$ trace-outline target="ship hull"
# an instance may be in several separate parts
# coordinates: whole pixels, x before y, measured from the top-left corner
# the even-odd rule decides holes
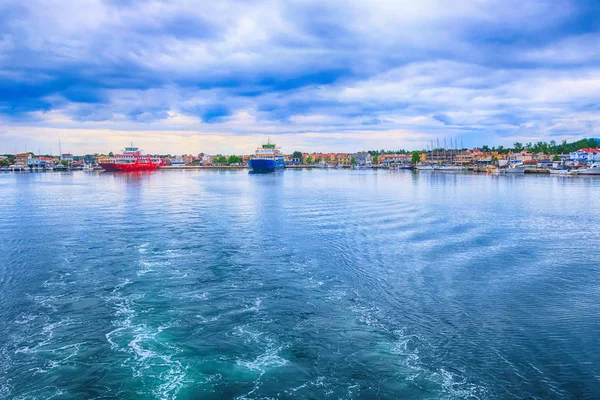
[[[159,168],[161,164],[159,163],[133,163],[129,164],[107,163],[100,163],[100,166],[107,172],[127,172],[150,171],[155,170]]]
[[[581,175],[596,176],[600,175],[600,169],[596,168],[592,169],[580,170],[577,171],[577,175]]]
[[[101,167],[107,172],[114,172],[118,171],[115,166],[117,164],[111,163],[99,163],[100,167]]]
[[[268,172],[273,171],[279,169],[283,169],[285,166],[285,162],[280,160],[260,159],[252,159],[248,161],[248,165],[251,170],[257,172]]]

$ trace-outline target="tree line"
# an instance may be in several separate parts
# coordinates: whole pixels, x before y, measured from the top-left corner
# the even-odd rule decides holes
[[[600,140],[591,138],[589,139],[585,138],[574,142],[568,142],[564,139],[561,143],[557,143],[554,139],[548,142],[539,141],[535,143],[531,142],[525,143],[515,142],[512,148],[502,146],[492,147],[485,145],[480,148],[483,151],[496,151],[501,154],[520,152],[524,150],[534,153],[542,153],[555,155],[562,154],[568,154],[584,148],[597,148],[600,144]]]

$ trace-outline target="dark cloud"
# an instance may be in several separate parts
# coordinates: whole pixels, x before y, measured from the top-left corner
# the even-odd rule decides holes
[[[418,123],[421,131],[440,129],[440,125],[467,133],[489,129],[506,136],[529,123],[541,131],[549,127],[540,121],[556,121],[566,115],[577,121],[577,113],[594,112],[598,107],[590,93],[594,89],[579,89],[565,99],[549,99],[549,88],[535,95],[539,86],[553,87],[568,93],[560,83],[581,79],[596,80],[600,61],[600,52],[592,45],[600,39],[599,3],[592,1],[551,0],[491,2],[456,1],[452,7],[431,7],[411,2],[411,7],[403,7],[401,3],[290,2],[224,1],[203,8],[183,1],[120,1],[57,3],[53,7],[42,1],[22,2],[11,0],[0,5],[0,115],[17,119],[38,118],[39,112],[60,111],[79,123],[118,120],[148,124],[167,119],[171,113],[196,116],[208,124],[226,124],[239,111],[246,111],[259,121],[295,125],[294,116],[319,116],[336,129],[346,121],[347,129],[382,126],[408,127]],[[592,129],[597,126],[582,119],[582,126]],[[574,54],[565,62],[565,53]]]

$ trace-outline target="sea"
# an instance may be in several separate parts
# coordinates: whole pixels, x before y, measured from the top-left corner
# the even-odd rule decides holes
[[[245,170],[169,170],[144,173],[0,173],[0,399],[596,399],[600,398],[600,177],[530,176],[490,176],[484,174],[372,170],[288,170],[267,174],[252,174]]]

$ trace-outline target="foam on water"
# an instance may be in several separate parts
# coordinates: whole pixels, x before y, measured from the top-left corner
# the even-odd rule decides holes
[[[180,348],[169,342],[161,339],[160,335],[171,327],[170,325],[160,325],[154,328],[143,322],[138,322],[141,318],[137,310],[139,306],[135,303],[145,297],[141,294],[124,295],[121,291],[133,283],[130,279],[126,279],[113,289],[110,296],[106,300],[113,306],[115,319],[113,323],[114,329],[104,334],[112,350],[130,355],[121,365],[131,370],[133,379],[139,379],[145,382],[150,380],[158,382],[150,391],[155,398],[164,399],[175,399],[181,389],[190,382],[186,377],[188,367],[175,357],[181,352]]]

